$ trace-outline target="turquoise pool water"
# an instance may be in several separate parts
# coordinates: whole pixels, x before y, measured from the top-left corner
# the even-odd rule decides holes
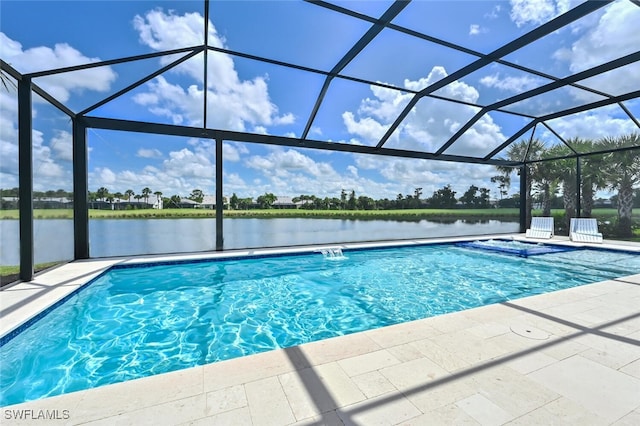
[[[426,245],[386,249],[346,251],[343,257],[328,259],[319,253],[285,256],[115,268],[97,279],[11,339],[5,338],[0,349],[1,406],[104,385],[365,330],[576,286],[640,272],[640,255],[614,251],[584,250],[545,254],[525,258],[452,245]]]

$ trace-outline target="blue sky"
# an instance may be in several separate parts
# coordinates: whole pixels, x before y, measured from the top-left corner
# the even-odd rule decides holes
[[[204,13],[201,1],[0,1],[0,57],[24,73],[202,44]],[[228,142],[224,143],[224,195],[257,196],[261,194],[339,196],[342,189],[377,198],[394,198],[399,193],[410,194],[419,186],[425,196],[450,183],[460,196],[471,184],[492,189],[492,196],[498,198],[497,188],[489,180],[497,171],[488,166],[387,158]],[[374,146],[412,95],[401,90],[421,90],[477,58],[387,28],[341,71],[344,75],[392,85],[400,91],[334,78],[308,137],[335,142]],[[209,43],[215,46],[329,71],[369,28],[370,24],[308,3],[288,1],[211,1]],[[324,80],[322,76],[212,52],[208,64],[208,127],[285,136],[300,137]],[[89,190],[105,186],[113,192],[146,188],[186,197],[195,187],[213,195],[215,184],[215,155],[212,141],[90,129],[89,134]],[[412,1],[392,22],[397,24],[486,54],[580,3],[566,0],[510,1]],[[549,74],[564,77],[638,50],[640,8],[627,0],[619,0],[503,59]],[[90,113],[91,115],[185,125],[202,126],[204,82],[202,54]],[[179,57],[140,61],[35,79],[36,83],[73,110],[79,112]],[[71,189],[71,128],[68,117],[34,96],[34,189]],[[475,114],[477,108],[424,97],[385,146],[435,152],[456,130]],[[445,97],[486,105],[550,82],[546,79],[495,63],[435,92]],[[482,118],[446,153],[483,157],[527,123],[526,119],[497,111]],[[564,137],[595,138],[638,131],[621,109],[615,106],[552,121],[552,128]],[[0,188],[17,187],[17,106],[15,92],[0,91],[0,131]],[[597,95],[571,87],[510,106],[511,111],[540,114],[603,99]],[[616,95],[636,90],[640,84],[640,70],[637,63],[580,83]],[[391,1],[342,1],[332,3],[378,18],[390,5]],[[552,133],[540,130],[535,134],[550,146],[560,143]],[[624,105],[640,118],[639,100]]]

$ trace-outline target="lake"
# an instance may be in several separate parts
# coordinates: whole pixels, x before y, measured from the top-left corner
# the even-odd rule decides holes
[[[433,221],[358,220],[294,218],[255,219],[243,218],[226,218],[224,222],[224,249],[231,249],[367,241],[476,235],[519,232],[519,222],[494,220],[474,221],[469,220]],[[215,219],[204,218],[200,219],[102,219],[90,220],[89,227],[91,257],[207,251],[215,250]],[[73,220],[53,219],[34,220],[35,263],[41,263],[73,259]],[[19,265],[19,222],[15,220],[0,220],[0,259],[2,265]]]

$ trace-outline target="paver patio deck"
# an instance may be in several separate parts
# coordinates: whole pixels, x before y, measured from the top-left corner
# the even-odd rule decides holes
[[[62,416],[64,409],[69,417],[55,424],[99,424],[288,425],[384,425],[481,424],[640,425],[640,274],[545,294],[287,348],[2,408],[2,424],[43,424],[42,420],[15,420],[18,415],[38,416],[43,409]],[[20,284],[0,293],[4,333],[45,306],[122,258],[83,262],[75,262],[37,277],[33,282]],[[623,247],[640,252],[638,245]]]

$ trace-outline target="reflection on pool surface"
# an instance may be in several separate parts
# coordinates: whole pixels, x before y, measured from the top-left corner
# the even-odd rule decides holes
[[[11,339],[6,338],[0,350],[2,405],[6,405],[94,387],[322,339],[575,286],[640,272],[640,255],[603,250],[581,250],[547,254],[526,258],[460,247],[452,243],[384,249],[345,250],[343,259],[327,259],[320,253],[113,268]]]

